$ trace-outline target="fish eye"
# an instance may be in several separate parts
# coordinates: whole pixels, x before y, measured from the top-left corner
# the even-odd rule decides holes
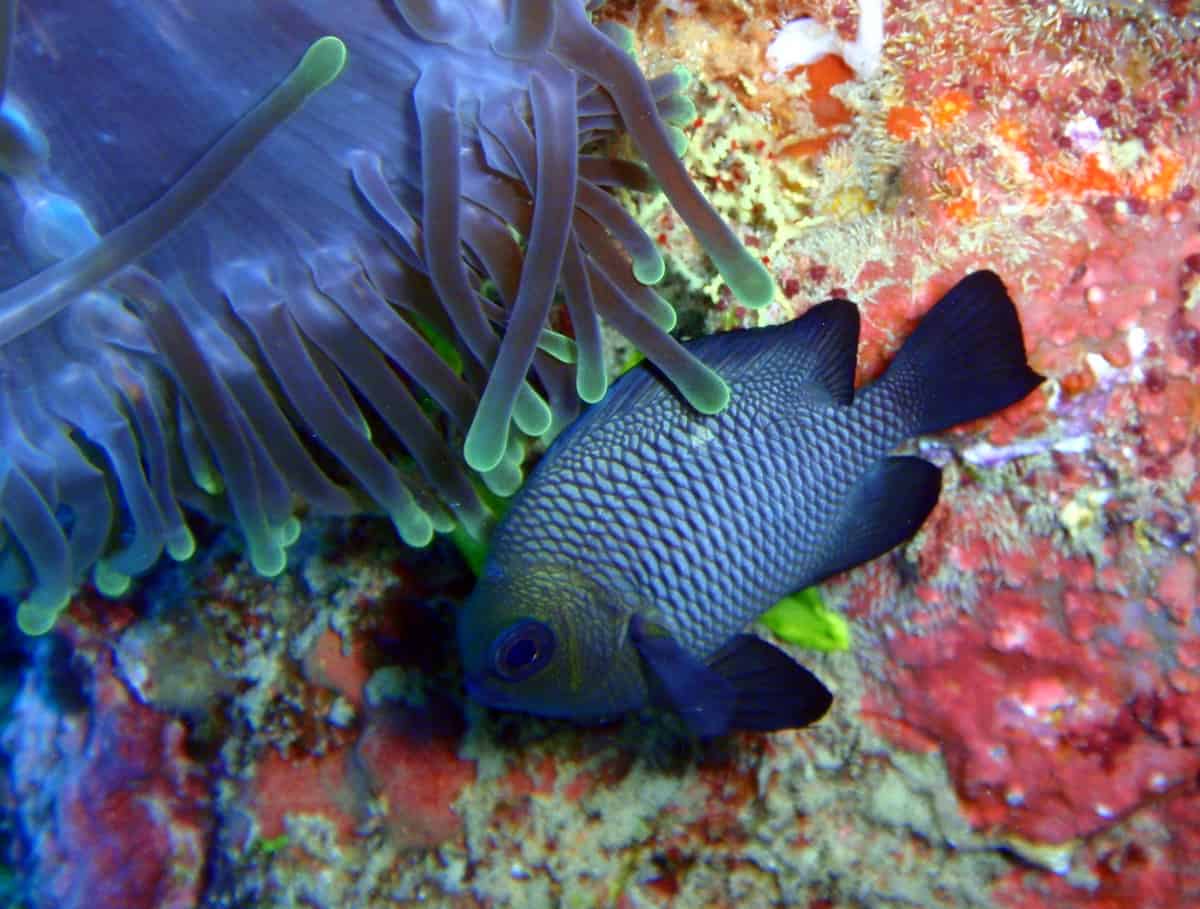
[[[492,649],[492,663],[497,675],[508,681],[520,681],[531,676],[542,668],[554,653],[555,637],[549,627],[543,623],[532,619],[523,619],[505,630],[496,640]]]

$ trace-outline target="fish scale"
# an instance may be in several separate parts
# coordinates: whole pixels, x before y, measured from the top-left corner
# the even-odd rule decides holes
[[[539,501],[536,509],[515,509],[505,528],[504,550],[537,548],[553,559],[585,566],[600,585],[618,590],[669,629],[685,647],[703,658],[780,598],[803,587],[821,555],[819,541],[836,515],[839,502],[868,464],[886,453],[904,437],[898,420],[890,418],[872,432],[870,421],[879,419],[878,407],[838,406],[813,388],[794,393],[796,384],[760,376],[730,383],[733,405],[715,418],[698,415],[664,389],[638,423],[582,429],[570,447],[553,457],[553,469],[534,474],[521,499]],[[631,519],[612,521],[612,500],[604,488],[614,471],[626,478],[621,499]],[[548,524],[604,527],[601,533],[568,539],[547,531]],[[716,446],[711,439],[738,438],[738,444]],[[821,483],[803,482],[804,475],[821,477]]]
[[[550,447],[498,526],[479,582],[459,618],[459,639],[469,691],[488,704],[553,715],[596,719],[650,704],[675,709],[696,735],[715,735],[730,728],[778,729],[811,723],[827,710],[831,696],[817,678],[772,645],[743,631],[781,597],[881,554],[913,536],[937,501],[941,477],[934,464],[891,453],[905,439],[980,417],[1025,397],[1042,379],[1027,366],[1019,319],[1000,279],[990,272],[975,272],[956,285],[919,324],[880,380],[854,392],[859,315],[848,301],[829,301],[785,326],[726,333],[687,343],[687,351],[725,379],[731,403],[717,415],[700,415],[646,366],[624,376]]]

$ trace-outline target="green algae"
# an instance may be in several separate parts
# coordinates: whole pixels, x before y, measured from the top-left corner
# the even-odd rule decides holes
[[[825,652],[847,651],[851,645],[851,632],[849,623],[839,614],[825,606],[817,588],[811,587],[786,597],[765,613],[759,620],[782,640],[809,649]]]

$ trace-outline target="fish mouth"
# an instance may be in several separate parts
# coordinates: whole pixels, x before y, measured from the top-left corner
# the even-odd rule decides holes
[[[487,706],[503,708],[509,706],[508,700],[491,685],[489,685],[484,674],[470,673],[465,676],[465,685],[468,695],[473,699]]]

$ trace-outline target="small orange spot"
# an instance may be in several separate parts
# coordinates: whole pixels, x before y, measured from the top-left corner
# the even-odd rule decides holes
[[[1149,174],[1134,185],[1135,193],[1145,199],[1155,201],[1166,199],[1174,192],[1178,177],[1184,164],[1181,158],[1169,150],[1160,148],[1154,151],[1154,164]]]
[[[1027,154],[1031,153],[1032,149],[1027,128],[1024,124],[1013,118],[1006,118],[999,119],[996,125],[995,131],[998,137],[1006,143]]]
[[[908,106],[898,106],[889,111],[886,124],[886,128],[891,136],[900,141],[908,141],[928,128],[928,121],[924,114],[916,108]]]
[[[956,165],[948,169],[945,175],[946,180],[949,185],[956,190],[963,191],[969,188],[971,181],[965,169]]]
[[[975,218],[978,213],[978,206],[975,200],[970,197],[964,197],[950,202],[945,207],[946,214],[952,219],[961,223],[969,221]]]
[[[797,159],[810,157],[820,154],[831,144],[835,137],[831,134],[818,137],[793,141],[788,143],[780,148],[777,153],[780,157]]]
[[[931,116],[935,125],[941,128],[945,128],[962,117],[971,110],[973,106],[971,98],[964,90],[951,90],[935,99],[931,111]]]
[[[1094,153],[1086,156],[1079,168],[1069,169],[1061,164],[1052,164],[1047,167],[1047,176],[1051,184],[1064,194],[1077,196],[1090,192],[1096,192],[1108,194],[1120,194],[1122,190],[1121,180],[1104,166],[1098,155]]]
[[[1095,383],[1094,376],[1090,370],[1082,369],[1065,374],[1059,381],[1063,392],[1069,398],[1092,389]]]

